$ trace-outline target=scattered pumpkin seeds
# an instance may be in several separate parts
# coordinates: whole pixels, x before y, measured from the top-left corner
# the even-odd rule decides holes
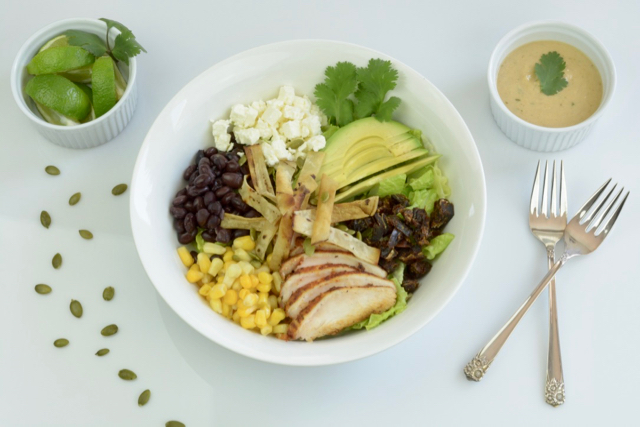
[[[185,424],[182,423],[178,421],[168,421],[165,425],[165,427],[185,427]]]
[[[118,375],[121,379],[126,380],[134,380],[138,377],[137,376],[134,372],[128,369],[123,369],[119,371]]]
[[[108,301],[112,300],[115,294],[115,291],[113,287],[109,286],[110,287],[106,287],[103,292],[103,299],[107,301]]]
[[[52,261],[52,265],[55,269],[59,269],[62,264],[62,256],[58,253],[56,253],[53,258]]]
[[[45,167],[45,172],[50,175],[58,175],[60,174],[60,170],[56,167],[52,165],[50,165]]]
[[[109,353],[111,351],[107,348],[105,348],[98,350],[96,353],[97,356],[103,356]]]
[[[148,402],[150,398],[150,393],[151,395],[149,388],[141,393],[138,399],[138,404],[140,407],[144,406]]]
[[[328,192],[323,192],[321,198],[322,202],[326,202],[325,203],[329,200],[329,196],[330,197]]]
[[[80,201],[81,197],[81,193],[79,192],[77,192],[70,197],[69,201],[69,205],[73,206],[77,204]]]
[[[83,308],[80,302],[72,299],[70,305],[70,310],[73,315],[77,318],[81,318],[83,313]]]
[[[83,230],[79,230],[79,233],[82,238],[89,240],[93,238],[93,234],[90,231],[82,229]]]
[[[49,286],[45,284],[38,284],[35,286],[35,290],[38,294],[42,294],[42,295],[50,293],[52,290],[53,289]]]
[[[51,218],[48,212],[43,210],[41,213],[40,218],[41,223],[44,227],[48,229],[51,223]]]
[[[111,336],[117,333],[118,331],[118,326],[114,324],[112,324],[105,327],[101,330],[101,334],[104,336]]]
[[[123,194],[127,189],[128,188],[127,184],[118,184],[120,185],[116,185],[112,190],[112,194],[116,196]]]
[[[64,338],[61,338],[54,341],[54,346],[58,348],[61,348],[66,346],[69,344],[69,340],[68,340]]]

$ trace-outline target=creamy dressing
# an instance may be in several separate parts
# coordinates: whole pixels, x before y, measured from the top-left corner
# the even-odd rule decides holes
[[[575,125],[589,118],[598,108],[602,100],[603,88],[601,76],[595,65],[583,52],[568,44],[556,41],[536,41],[522,46],[511,52],[502,63],[498,72],[497,87],[501,99],[510,111],[527,122],[540,126],[557,128]],[[564,77],[568,82],[567,86],[558,93],[548,96],[541,92],[539,82],[533,68],[542,55],[553,51],[558,52],[566,62]]]

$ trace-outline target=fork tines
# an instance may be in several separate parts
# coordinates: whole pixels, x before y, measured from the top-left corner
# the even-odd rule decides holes
[[[544,217],[549,217],[549,196],[548,170],[549,163],[547,160],[545,163],[542,194],[541,202],[539,197],[540,189],[540,175],[541,163],[539,160],[536,172],[536,176],[533,187],[530,204],[530,214],[537,216],[541,213]],[[553,164],[551,190],[551,198],[550,205],[552,217],[563,216],[567,215],[567,193],[563,162],[560,163],[560,184],[558,185],[557,181],[556,164],[554,159]],[[560,205],[560,213],[557,212],[558,200],[558,186],[560,189],[560,195],[559,199]]]
[[[613,185],[605,197],[597,204],[596,203],[612,181],[609,179],[595,192],[579,210],[576,217],[581,225],[586,224],[586,232],[593,231],[594,233],[603,234],[603,237],[610,231],[618,217],[630,193],[628,190],[619,204],[617,203],[624,191],[624,186],[619,190],[614,198],[610,200],[618,184]],[[609,216],[612,209],[617,206],[613,214]],[[599,230],[602,224],[603,228]],[[608,221],[604,221],[606,217]]]

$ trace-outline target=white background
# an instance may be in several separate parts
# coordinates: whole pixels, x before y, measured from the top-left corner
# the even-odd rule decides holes
[[[639,231],[633,221],[640,217],[639,199],[640,1],[574,1],[362,2],[126,1],[93,2],[85,1],[4,1],[0,22],[0,224],[0,426],[160,426],[174,418],[189,426],[464,425],[545,425],[616,426],[637,425],[640,337]],[[361,361],[321,368],[292,368],[267,364],[242,357],[211,343],[181,321],[157,295],[138,260],[129,226],[127,197],[113,197],[109,190],[118,183],[129,182],[137,151],[154,118],[173,95],[192,78],[225,57],[262,44],[297,38],[325,38],[357,43],[385,52],[419,71],[440,88],[462,114],[476,140],[484,164],[488,191],[487,223],[479,255],[464,286],[441,314],[420,332],[390,350]],[[14,104],[9,87],[10,66],[20,45],[39,28],[62,18],[104,16],[118,20],[130,27],[149,53],[139,57],[139,107],[129,127],[112,142],[95,149],[74,151],[53,146],[38,134]],[[489,112],[486,70],[490,52],[503,34],[526,21],[555,18],[579,25],[599,38],[610,51],[618,70],[618,87],[610,107],[586,141],[571,150],[553,155],[527,151],[510,142],[496,127]],[[571,213],[610,175],[633,191],[613,234],[595,254],[573,261],[558,276],[558,292],[567,404],[555,409],[543,403],[547,345],[547,304],[543,297],[523,321],[480,384],[466,382],[461,370],[465,364],[517,307],[545,270],[545,252],[528,230],[526,211],[536,160],[565,159]],[[71,298],[81,300],[86,311],[81,321],[72,317],[67,307]],[[125,366],[139,374],[135,382],[120,381],[116,373]],[[50,211],[54,223],[48,231],[38,223],[41,209]],[[141,409],[136,404],[138,394],[148,387],[152,392],[151,402]],[[121,331],[112,338],[101,337],[100,328],[116,322]],[[33,286],[45,282],[55,289],[48,297],[35,294]],[[101,297],[103,287],[114,285],[117,297],[107,304]],[[49,260],[59,251],[65,259],[61,270],[53,270]],[[42,171],[48,163],[58,166],[63,174],[52,178]],[[52,342],[63,335],[72,341],[66,349],[54,349]],[[91,229],[96,238],[88,242],[76,235],[79,228]],[[71,208],[66,200],[78,190],[84,194],[79,204]],[[102,346],[112,350],[102,359],[93,355]]]

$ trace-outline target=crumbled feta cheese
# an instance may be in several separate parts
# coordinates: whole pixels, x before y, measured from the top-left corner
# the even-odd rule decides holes
[[[263,140],[267,140],[273,136],[273,128],[265,121],[261,118],[259,118],[255,126],[255,130],[256,129],[260,132],[260,136]]]
[[[273,148],[269,143],[266,142],[261,144],[261,146],[265,160],[268,166],[275,166],[279,161],[279,160],[274,149]]]
[[[292,105],[295,97],[295,91],[293,87],[289,86],[282,86],[279,91],[278,97],[278,101],[279,99],[285,103],[283,104]]]
[[[252,128],[242,129],[234,128],[234,132],[236,139],[240,144],[247,145],[253,145],[257,143],[260,138],[260,132],[257,128]]]
[[[320,135],[317,135],[312,137],[305,142],[305,143],[310,150],[312,150],[316,152],[324,148],[326,144],[326,140],[324,136]]]
[[[301,123],[302,129],[302,134],[304,138],[304,136],[313,136],[317,135],[321,133],[321,120],[319,116],[315,115],[311,115],[303,119]],[[305,129],[309,130],[308,131],[307,135],[305,135]]]
[[[285,143],[283,139],[278,138],[271,141],[271,145],[276,155],[279,160],[293,160],[293,155],[288,151]]]
[[[230,120],[218,120],[212,123],[212,134],[214,137],[225,134],[228,132],[228,128],[230,124]]]
[[[275,125],[279,120],[282,115],[280,109],[272,105],[269,105],[262,114],[261,119],[265,122],[271,125]]]
[[[214,146],[220,151],[225,152],[230,151],[232,145],[230,141],[231,139],[231,135],[227,133],[215,136],[215,141]]]
[[[259,100],[251,103],[250,106],[258,112],[258,114],[261,114],[266,108],[266,104],[263,100]]]
[[[256,109],[239,104],[232,107],[230,117],[231,121],[235,125],[239,127],[245,128],[252,127],[255,123],[258,113]]]
[[[303,110],[297,107],[288,105],[284,107],[283,114],[284,118],[291,120],[301,120],[303,119],[305,114]]]
[[[279,99],[276,98],[266,101],[267,107],[271,106],[279,110],[281,110],[284,106],[285,105],[283,101]]]
[[[288,139],[290,140],[301,137],[300,121],[296,120],[291,120],[293,121],[288,121],[281,125],[280,128],[281,133]]]
[[[304,97],[295,96],[293,102],[293,106],[300,109],[304,112],[309,112],[311,107],[311,102],[308,97],[304,96]]]

